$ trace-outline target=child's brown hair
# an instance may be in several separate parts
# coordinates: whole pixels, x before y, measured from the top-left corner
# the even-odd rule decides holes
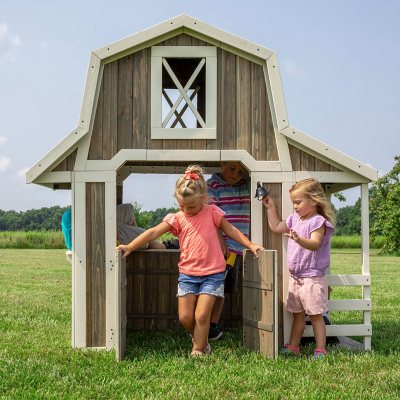
[[[335,216],[333,211],[331,205],[327,199],[323,188],[321,184],[316,179],[312,178],[308,178],[295,183],[288,192],[296,191],[300,191],[303,195],[316,203],[317,207],[317,213],[323,216],[323,217],[334,225],[335,223]]]

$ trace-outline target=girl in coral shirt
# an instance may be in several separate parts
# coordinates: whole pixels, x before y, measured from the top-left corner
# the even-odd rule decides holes
[[[203,176],[203,168],[198,165],[190,165],[182,177],[176,182],[175,194],[180,211],[175,214],[168,214],[159,225],[147,230],[127,245],[119,245],[116,250],[124,251],[124,258],[130,253],[167,232],[171,232],[179,238],[181,252],[179,265],[178,293],[177,291],[179,320],[184,327],[192,336],[192,347],[191,356],[203,356],[211,353],[211,348],[208,342],[208,334],[211,314],[215,301],[219,297],[224,298],[224,279],[226,264],[219,241],[218,230],[220,229],[230,238],[248,248],[257,256],[257,251],[263,248],[252,242],[224,218],[224,212],[214,205],[208,205],[207,186]]]

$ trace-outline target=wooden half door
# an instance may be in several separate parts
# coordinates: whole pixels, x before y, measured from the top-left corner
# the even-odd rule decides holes
[[[250,250],[245,250],[244,256],[243,275],[243,344],[245,348],[259,352],[264,355],[271,358],[275,358],[278,352],[277,317],[277,292],[276,288],[277,284],[276,276],[277,268],[277,252],[274,250],[261,250],[257,259]]]
[[[115,256],[116,276],[116,308],[115,312],[116,318],[115,341],[116,355],[116,359],[119,361],[123,359],[125,355],[126,351],[126,336],[127,326],[126,303],[126,290],[127,286],[126,267],[126,259],[122,257],[122,252],[118,251]]]

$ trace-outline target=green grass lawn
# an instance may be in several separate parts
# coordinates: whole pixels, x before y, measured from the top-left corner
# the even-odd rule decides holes
[[[213,345],[213,355],[203,359],[189,359],[190,341],[185,332],[137,332],[130,335],[127,356],[123,362],[116,363],[114,352],[79,351],[71,349],[71,267],[65,260],[65,250],[20,250],[0,249],[0,398],[7,399],[247,399],[400,399],[400,258],[376,256],[376,252],[371,255],[373,322],[372,352],[354,353],[340,349],[332,349],[328,359],[313,361],[306,355],[299,358],[270,360],[242,349],[240,332],[226,333],[223,339]],[[360,273],[360,250],[333,250],[332,273]],[[352,322],[355,316],[338,314],[333,316],[341,323]],[[339,298],[346,295],[335,288],[332,296]]]

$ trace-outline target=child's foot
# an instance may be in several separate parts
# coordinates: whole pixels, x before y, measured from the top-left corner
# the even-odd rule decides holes
[[[192,352],[190,354],[191,358],[193,356],[203,356],[211,354],[212,350],[210,345],[207,341],[206,348],[205,346],[204,350],[198,350],[200,349],[192,350]],[[192,336],[192,342],[194,345],[194,339]]]
[[[190,357],[202,357],[206,355],[204,351],[200,350],[192,350],[190,354]]]
[[[322,348],[316,348],[314,352],[313,358],[314,360],[321,359],[325,358],[326,357],[328,353],[326,349]]]
[[[300,354],[299,346],[295,346],[288,344],[287,344],[283,346],[284,347],[280,350],[280,354],[285,355],[295,356],[299,356]]]
[[[208,337],[209,340],[218,340],[222,337],[223,333],[219,328],[217,324],[213,323],[210,324],[210,325]]]

